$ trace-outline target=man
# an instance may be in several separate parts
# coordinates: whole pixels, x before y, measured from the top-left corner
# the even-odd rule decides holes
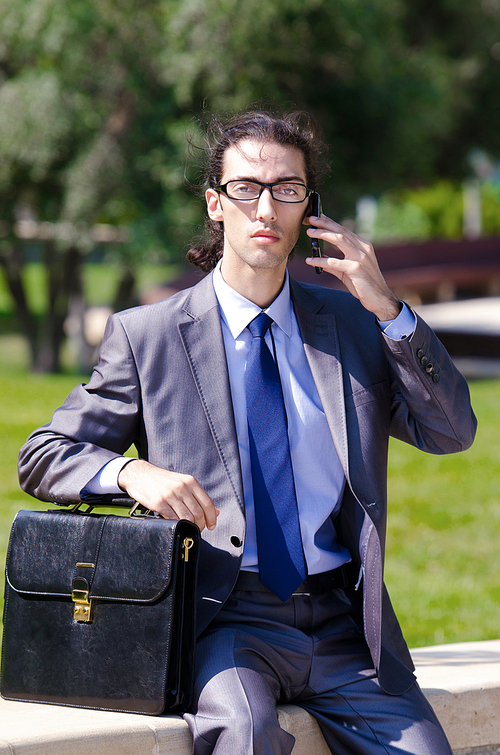
[[[163,517],[191,519],[202,529],[195,714],[185,714],[194,736],[194,754],[291,753],[294,738],[279,728],[275,707],[278,702],[296,702],[315,716],[333,753],[448,755],[452,752],[437,721],[415,682],[411,660],[382,581],[386,509],[386,466],[389,433],[431,453],[457,452],[471,445],[476,427],[466,384],[431,330],[393,295],[383,279],[371,245],[326,216],[309,216],[309,197],[317,181],[318,142],[310,121],[301,127],[299,116],[276,119],[265,113],[247,113],[223,124],[209,154],[206,196],[211,240],[192,249],[189,256],[210,274],[195,287],[156,304],[111,316],[99,360],[89,384],[75,388],[49,424],[33,433],[21,451],[19,469],[22,488],[41,499],[61,502],[123,491]],[[287,276],[287,261],[305,222],[310,237],[335,244],[344,257],[305,260],[342,279],[350,294],[297,283]],[[121,455],[134,442],[141,458],[131,461]]]

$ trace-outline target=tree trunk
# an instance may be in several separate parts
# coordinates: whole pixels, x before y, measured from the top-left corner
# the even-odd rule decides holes
[[[63,252],[56,249],[52,241],[45,243],[44,252],[44,261],[48,279],[48,307],[43,330],[41,337],[34,369],[38,372],[49,372],[56,373],[61,371],[61,347],[65,337],[64,324],[68,314],[71,297],[83,295],[83,289],[81,269],[82,265],[82,259],[80,251],[75,247],[71,247]]]
[[[11,245],[0,256],[0,263],[5,273],[7,284],[16,306],[16,312],[19,319],[19,323],[23,334],[26,338],[29,346],[30,360],[31,369],[33,370],[38,358],[38,348],[37,325],[35,316],[30,312],[27,301],[24,283],[22,274],[25,262],[22,249],[15,245]]]
[[[48,307],[41,328],[37,327],[36,317],[29,309],[22,275],[25,262],[22,248],[14,244],[4,250],[0,256],[0,263],[5,272],[8,287],[14,300],[21,330],[29,345],[31,370],[35,372],[59,372],[61,368],[61,347],[65,337],[64,326],[68,314],[70,298],[83,297],[82,270],[82,255],[76,247],[72,247],[63,252],[59,252],[50,240],[44,245],[44,262],[48,283]]]
[[[118,312],[135,305],[136,303],[135,299],[136,281],[135,271],[131,267],[127,266],[122,268],[122,272],[113,304],[113,311]]]

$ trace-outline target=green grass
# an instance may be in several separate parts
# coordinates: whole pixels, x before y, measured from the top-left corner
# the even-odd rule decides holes
[[[88,306],[109,305],[114,299],[121,271],[118,265],[106,263],[85,263],[83,270],[83,275],[85,298]],[[47,300],[46,275],[44,267],[41,263],[29,263],[25,266],[23,274],[27,295],[28,304],[36,315],[40,315],[45,311]],[[137,289],[140,296],[155,286],[170,281],[180,274],[184,268],[180,265],[140,265],[137,271]],[[12,299],[6,283],[4,275],[0,271],[0,313],[12,313],[13,307]]]
[[[500,637],[500,445],[498,441],[500,422],[500,381],[479,381],[471,385],[473,403],[480,423],[475,445],[465,453],[442,457],[429,456],[398,442],[391,443],[389,485],[389,520],[386,567],[386,580],[406,637],[412,647],[438,643],[496,638]],[[50,419],[52,413],[79,379],[73,375],[29,375],[20,368],[23,362],[22,343],[11,335],[0,338],[0,353],[9,354],[8,367],[3,359],[0,374],[2,452],[0,459],[0,558],[3,564],[11,524],[16,511],[21,508],[44,509],[45,505],[22,493],[18,486],[16,468],[18,450],[30,432]]]
[[[500,381],[478,381],[471,384],[472,401],[479,422],[476,440],[471,449],[460,454],[437,457],[420,453],[398,442],[391,444],[389,483],[389,516],[386,573],[386,582],[407,640],[412,647],[447,642],[500,638],[500,445],[498,441],[500,422]]]
[[[43,510],[45,505],[27,495],[20,490],[17,478],[17,458],[20,447],[33,429],[49,420],[54,410],[79,380],[74,376],[52,375],[48,376],[26,374],[12,366],[10,369],[2,368],[0,375],[0,392],[2,407],[0,418],[0,436],[2,440],[2,449],[0,459],[0,560],[4,563],[9,531],[16,511],[22,508],[39,509]],[[0,341],[0,349],[5,349],[6,339]]]

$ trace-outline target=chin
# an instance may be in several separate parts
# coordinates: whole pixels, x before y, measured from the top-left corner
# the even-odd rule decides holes
[[[290,253],[273,251],[265,249],[263,249],[258,252],[247,256],[246,261],[253,269],[273,269],[278,268],[288,261]]]

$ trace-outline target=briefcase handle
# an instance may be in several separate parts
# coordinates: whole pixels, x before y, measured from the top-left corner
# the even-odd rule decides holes
[[[113,507],[128,508],[130,517],[142,517],[147,516],[160,518],[159,514],[150,510],[132,498],[127,496],[120,496],[104,495],[100,497],[93,496],[70,504],[66,510],[72,513],[80,513],[89,514],[97,507]]]

